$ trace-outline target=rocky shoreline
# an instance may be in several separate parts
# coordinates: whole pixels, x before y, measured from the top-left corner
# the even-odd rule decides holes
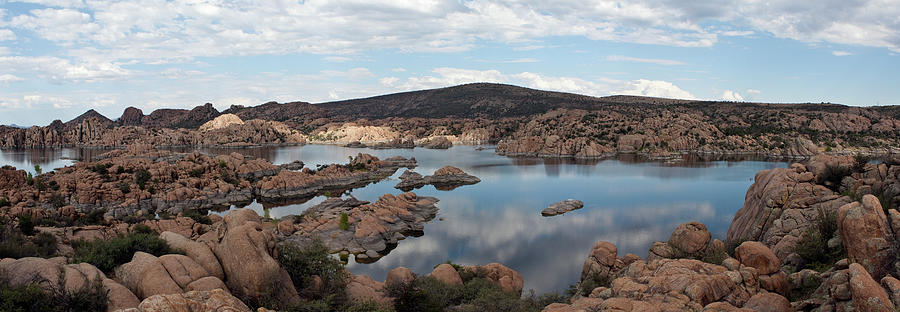
[[[385,255],[405,237],[421,235],[425,224],[436,216],[438,199],[409,193],[387,194],[372,203],[349,198],[330,198],[299,215],[268,221],[249,209],[236,209],[224,217],[189,218],[192,209],[251,199],[281,200],[362,185],[391,175],[402,167],[415,167],[415,159],[393,158],[383,160],[361,153],[345,165],[330,165],[312,170],[293,163],[283,167],[235,154],[212,157],[198,153],[177,153],[133,145],[125,150],[111,151],[99,159],[31,177],[15,168],[0,169],[0,196],[6,200],[0,213],[19,229],[25,220],[47,218],[57,220],[90,218],[91,212],[106,209],[102,224],[37,226],[37,232],[54,237],[54,258],[25,257],[0,259],[0,271],[9,287],[24,287],[35,281],[47,293],[62,285],[71,291],[88,291],[93,284],[107,294],[107,311],[149,311],[191,309],[206,311],[225,307],[238,312],[296,305],[325,291],[328,278],[320,275],[302,277],[284,262],[289,249],[322,243],[326,253],[353,254],[358,262],[372,262]],[[593,246],[570,293],[542,306],[543,311],[895,311],[900,301],[900,214],[895,203],[900,202],[900,164],[892,161],[872,163],[865,157],[817,155],[805,163],[758,172],[746,194],[744,206],[736,213],[724,240],[715,239],[703,223],[687,222],[676,227],[667,241],[652,243],[645,258],[632,254],[619,255],[615,244],[600,241]],[[404,307],[408,293],[436,287],[471,287],[479,280],[521,298],[523,277],[500,263],[479,266],[439,265],[422,277],[401,266],[391,271],[384,282],[347,273],[347,282],[337,289],[352,302],[370,302],[387,309]],[[105,272],[93,264],[75,261],[74,250],[85,240],[109,241],[141,233],[164,240],[167,247],[184,252],[157,255],[141,251],[128,255],[130,259]],[[175,217],[140,221],[133,217],[168,211]],[[444,167],[433,176],[465,176],[458,168]],[[420,181],[410,171],[405,181]]]
[[[121,220],[129,218],[147,218],[160,213],[177,214],[185,210],[216,209],[258,200],[262,202],[275,202],[307,198],[330,192],[337,194],[389,177],[400,168],[415,168],[416,160],[397,157],[382,160],[367,154],[360,154],[345,165],[334,164],[311,170],[297,163],[276,166],[263,159],[249,158],[237,153],[212,157],[201,153],[177,153],[141,145],[134,145],[124,150],[114,150],[99,156],[96,160],[79,162],[74,165],[33,177],[24,171],[9,167],[0,168],[0,198],[7,200],[12,217],[22,214],[32,214],[35,218],[66,219],[70,220],[97,211],[103,211],[105,217]]]

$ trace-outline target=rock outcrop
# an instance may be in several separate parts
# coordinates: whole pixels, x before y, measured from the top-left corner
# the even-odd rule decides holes
[[[563,214],[570,211],[583,208],[584,205],[582,201],[571,199],[561,201],[550,205],[541,212],[542,216],[553,216]]]
[[[300,298],[289,275],[272,256],[275,245],[275,239],[270,232],[262,230],[260,223],[251,219],[238,217],[242,214],[238,214],[233,218],[225,218],[225,225],[227,229],[221,240],[216,246],[215,253],[220,262],[226,277],[226,283],[231,291],[238,297],[251,298],[259,298],[265,296],[271,296],[280,303],[285,305],[297,302]],[[256,215],[252,210],[244,209],[243,213]]]
[[[238,116],[231,114],[222,114],[214,119],[205,123],[198,128],[202,132],[219,129],[227,127],[231,125],[243,125],[244,123]]]
[[[861,202],[855,202],[844,205],[838,211],[837,217],[838,227],[844,247],[851,262],[860,264],[878,280],[890,273],[896,274],[898,270],[896,242],[893,233],[879,201],[874,195],[864,195]]]
[[[432,185],[439,190],[451,190],[464,185],[478,184],[480,179],[466,173],[460,169],[452,166],[445,166],[435,171],[433,175],[423,177],[419,174],[413,171],[407,170],[398,178],[402,181],[395,186],[395,188],[407,191],[427,185]]]
[[[332,253],[342,252],[354,254],[357,262],[369,262],[377,260],[387,253],[401,240],[410,235],[422,235],[424,228],[424,223],[434,218],[438,210],[435,204],[438,200],[432,197],[420,197],[413,193],[402,193],[398,195],[385,194],[374,203],[370,203],[353,199],[330,198],[319,204],[307,209],[294,225],[294,234],[287,239],[300,244],[311,239],[320,239]],[[346,227],[342,227],[341,222],[346,217]]]

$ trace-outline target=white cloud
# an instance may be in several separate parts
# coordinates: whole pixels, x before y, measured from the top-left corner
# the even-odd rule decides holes
[[[392,68],[391,71],[394,72],[406,72],[406,69],[401,67],[397,67],[399,68]]]
[[[640,79],[629,83],[624,88],[618,91],[615,91],[616,94],[645,96],[681,99],[697,99],[694,95],[682,89],[670,82],[657,80],[652,80]]]
[[[755,34],[755,33],[756,32],[747,30],[748,31],[725,31],[718,33],[724,36],[737,37],[749,36]]]
[[[836,51],[832,51],[832,55],[837,56],[848,56],[853,55],[853,53],[845,51],[834,50]]]
[[[729,101],[735,101],[737,102],[744,101],[744,98],[737,92],[730,90],[725,90],[719,98],[720,100]]]
[[[9,74],[2,74],[4,75],[0,75],[0,84],[6,85],[10,83],[22,81],[25,79],[23,78]]]
[[[328,56],[323,58],[324,61],[339,63],[348,62],[353,60],[352,58],[343,56]]]
[[[321,71],[325,76],[345,78],[353,80],[359,80],[368,79],[376,76],[368,69],[359,67],[360,68],[353,68],[346,71],[327,70]]]
[[[748,94],[754,95],[758,95],[762,93],[760,90],[752,89],[747,89],[746,92]]]
[[[382,85],[389,88],[402,91],[444,87],[468,83],[483,82],[508,83],[537,89],[566,92],[596,96],[620,94],[689,99],[695,99],[695,96],[673,84],[665,81],[640,79],[632,81],[623,81],[606,78],[598,78],[596,82],[574,77],[559,77],[542,75],[538,73],[526,72],[514,74],[505,74],[497,70],[478,70],[451,68],[444,67],[433,70],[434,75],[428,75],[420,77],[410,77],[405,80],[395,77],[386,77],[379,80]]]
[[[568,92],[581,94],[598,96],[607,95],[609,87],[605,85],[584,80],[579,78],[567,77],[547,77],[534,73],[524,72],[513,76],[524,85],[530,87],[538,89]]]
[[[0,41],[3,41],[14,40],[17,38],[14,32],[8,29],[0,29]]]
[[[517,58],[519,59],[515,59],[504,61],[504,63],[534,63],[539,62],[541,61],[535,58]]]
[[[680,61],[664,59],[658,59],[642,58],[632,57],[617,55],[611,55],[604,58],[608,61],[620,61],[629,62],[650,63],[660,65],[672,66],[673,65],[683,65],[684,63]]]
[[[61,58],[46,56],[31,57],[27,56],[0,56],[0,67],[4,68],[13,72],[34,73],[51,82],[71,82],[76,81],[89,82],[127,76],[132,75],[131,71],[124,69],[115,63],[103,62],[86,62],[73,64],[71,61]]]
[[[22,101],[26,107],[30,108],[37,107],[46,108],[50,106],[55,109],[70,108],[73,104],[70,100],[60,97],[40,95],[24,95]]]

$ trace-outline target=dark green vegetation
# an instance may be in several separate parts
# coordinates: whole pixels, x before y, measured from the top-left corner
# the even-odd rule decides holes
[[[0,280],[0,311],[9,312],[83,312],[105,311],[107,307],[107,294],[99,277],[93,277],[93,282],[87,288],[74,292],[68,292],[62,282],[57,285],[51,285],[49,292],[42,289],[36,282],[23,287],[9,287],[5,280]]]
[[[389,288],[389,292],[395,299],[395,308],[397,312],[418,311],[485,311],[489,312],[498,311],[540,311],[547,305],[554,302],[562,302],[566,299],[556,294],[548,294],[540,296],[533,294],[523,297],[516,293],[508,292],[476,273],[463,276],[463,285],[448,285],[429,276],[416,278],[411,284]]]
[[[5,218],[0,218],[0,258],[9,258],[38,257],[49,258],[56,255],[56,245],[57,241],[55,237],[48,233],[41,233],[29,235],[24,234],[19,228],[14,226]]]
[[[342,212],[340,216],[339,223],[339,227],[340,229],[345,231],[349,229],[349,225],[348,214]]]
[[[809,227],[807,231],[797,244],[795,251],[804,259],[805,263],[804,268],[807,268],[822,272],[827,270],[832,267],[835,262],[846,257],[843,246],[835,246],[835,248],[829,248],[828,243],[837,233],[837,228],[836,213],[832,211],[819,210],[818,217],[814,225]]]
[[[177,253],[177,251],[170,249],[165,241],[149,228],[143,225],[137,225],[131,233],[108,240],[97,239],[90,241],[79,241],[73,242],[72,246],[75,250],[75,254],[73,258],[74,263],[84,262],[89,263],[95,266],[103,272],[110,272],[117,266],[129,262],[135,253],[139,251],[159,256],[172,253]]]
[[[304,312],[356,311],[360,312],[391,311],[373,302],[351,302],[347,297],[345,289],[350,277],[340,261],[332,257],[325,246],[320,241],[312,241],[301,247],[290,243],[278,244],[278,260],[291,277],[295,287],[303,299],[300,303],[286,307],[279,307],[270,299],[266,298],[252,299],[245,301],[252,306],[278,307],[281,311]],[[322,280],[322,288],[316,290],[314,286],[315,276]]]

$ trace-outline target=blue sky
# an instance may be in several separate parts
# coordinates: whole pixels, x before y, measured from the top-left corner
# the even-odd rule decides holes
[[[529,87],[593,95],[629,94],[681,98],[773,102],[833,102],[859,106],[900,104],[900,2],[893,0],[831,0],[804,2],[783,0],[697,1],[659,0],[612,1],[454,0],[375,1],[181,0],[39,0],[17,1],[0,0],[0,124],[45,125],[55,119],[68,120],[91,108],[113,118],[119,117],[126,106],[135,106],[147,113],[158,108],[188,108],[210,102],[222,111],[233,104],[255,105],[269,101],[306,101],[314,103],[475,82],[500,82]]]

